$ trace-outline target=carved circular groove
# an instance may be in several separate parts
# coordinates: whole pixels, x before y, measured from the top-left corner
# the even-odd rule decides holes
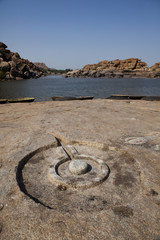
[[[36,203],[41,205],[49,209],[56,209],[56,211],[68,213],[69,212],[74,213],[78,209],[82,209],[86,212],[91,211],[99,211],[102,209],[107,209],[110,203],[117,201],[117,197],[126,201],[132,201],[139,191],[141,182],[144,179],[138,162],[132,158],[128,151],[124,152],[123,157],[120,151],[114,151],[111,156],[115,156],[109,161],[112,167],[112,179],[101,184],[104,181],[109,177],[110,172],[109,168],[105,162],[90,155],[80,155],[78,151],[73,152],[74,148],[70,149],[66,146],[67,151],[64,152],[62,147],[57,147],[56,145],[50,144],[37,149],[29,153],[19,162],[16,173],[17,183],[21,191]],[[73,159],[78,160],[84,160],[88,165],[88,169],[86,173],[79,175],[75,175],[69,171],[69,164]]]
[[[55,163],[49,168],[49,179],[55,184],[73,188],[89,188],[97,185],[103,182],[109,175],[109,168],[106,163],[103,160],[99,159],[94,158],[96,157],[85,155],[78,155],[80,156],[76,156],[76,159],[71,161],[68,159],[56,159]],[[59,168],[65,163],[70,161],[68,168],[67,177],[62,174],[59,173]],[[92,165],[96,165],[94,175],[92,169]],[[90,172],[89,170],[89,165],[91,168]]]

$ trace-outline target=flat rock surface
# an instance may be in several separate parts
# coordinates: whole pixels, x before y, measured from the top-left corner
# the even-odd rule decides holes
[[[143,101],[93,100],[89,101],[43,102],[6,104],[0,106],[0,227],[0,239],[5,240],[82,240],[160,240],[160,179],[159,175],[160,169],[160,102]],[[76,188],[73,183],[67,187],[53,181],[49,177],[49,169],[56,162],[62,162],[55,170],[58,176],[72,182],[93,179],[100,176],[102,170],[97,163],[102,161],[108,166],[109,170],[107,177],[97,185],[85,188]],[[72,175],[68,168],[70,162],[78,156],[83,158],[91,166],[87,173],[79,175]],[[96,161],[92,159],[101,159]]]

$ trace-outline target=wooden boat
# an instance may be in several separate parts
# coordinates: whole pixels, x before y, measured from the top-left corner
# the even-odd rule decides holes
[[[28,102],[32,102],[36,99],[34,98],[14,98],[12,99],[8,99],[8,102],[11,103],[15,103]]]
[[[146,96],[142,98],[142,100],[151,101],[160,101],[160,96]]]
[[[59,96],[53,96],[52,99],[54,101],[65,101],[80,100],[90,100],[94,98],[93,96],[87,96],[73,97],[67,96],[69,97]]]
[[[0,99],[0,104],[4,104],[7,103],[8,100],[6,99]]]
[[[71,97],[57,96],[53,96],[52,99],[54,101],[66,101],[77,100],[76,97]]]
[[[113,99],[122,100],[125,99],[123,100],[129,99],[136,100],[140,100],[145,96],[141,96],[127,95],[123,95],[113,94],[107,99]]]
[[[117,100],[122,99],[129,99],[129,96],[127,95],[123,95],[111,94],[113,95],[109,95],[111,96],[106,99],[119,99]]]
[[[113,94],[107,99],[111,99],[124,100],[130,99],[131,100],[140,100],[155,101],[160,101],[160,96],[142,96],[128,95],[121,95]]]
[[[77,97],[77,100],[91,100],[95,97],[91,96],[80,96],[82,97]]]

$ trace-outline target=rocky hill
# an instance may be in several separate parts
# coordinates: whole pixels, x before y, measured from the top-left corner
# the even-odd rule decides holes
[[[45,70],[49,69],[48,68],[45,63],[38,62],[34,62],[34,63],[36,66]]]
[[[119,59],[112,61],[102,61],[96,64],[90,64],[86,65],[81,69],[76,70],[69,72],[63,76],[66,77],[99,77],[116,78],[120,78],[124,77],[128,78],[132,77],[133,78],[160,78],[160,63],[157,63],[153,65],[153,66],[149,68],[146,63],[137,58],[128,58],[130,59],[120,60]]]
[[[45,63],[35,62],[34,64],[45,71],[47,74],[52,75],[61,75],[66,73],[70,71],[72,71],[72,69],[59,69],[51,68],[47,67]]]
[[[23,60],[17,52],[11,52],[11,51],[7,49],[7,47],[4,43],[0,42],[0,80],[8,80],[12,79],[16,80],[33,78],[37,78],[42,76],[46,74],[43,70],[44,69],[40,68],[33,63],[28,60],[24,59]]]

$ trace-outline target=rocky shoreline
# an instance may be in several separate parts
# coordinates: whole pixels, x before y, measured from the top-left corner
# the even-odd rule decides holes
[[[19,80],[33,78],[38,78],[42,76],[46,76],[47,73],[45,72],[43,68],[36,66],[37,65],[33,63],[28,60],[21,58],[19,54],[16,52],[11,52],[4,43],[0,42],[0,80]]]
[[[88,77],[97,78],[101,77],[114,78],[160,78],[160,62],[157,63],[150,67],[148,67],[146,63],[137,58],[128,58],[130,59],[120,60],[119,59],[112,61],[102,61],[96,64],[90,64],[86,65],[81,69],[76,70],[68,72],[67,74],[63,74],[63,77]]]
[[[4,43],[0,42],[0,80],[17,80],[33,78],[38,78],[42,76],[45,76],[49,74],[62,74],[63,77],[87,77],[98,78],[102,77],[111,78],[160,78],[160,62],[156,63],[150,67],[144,62],[137,58],[131,58],[123,60],[117,59],[113,61],[102,61],[96,64],[90,64],[86,65],[81,69],[79,69],[72,71],[70,69],[62,70],[51,69],[47,67],[44,63],[33,63],[28,60],[21,58],[17,52],[11,52]]]

